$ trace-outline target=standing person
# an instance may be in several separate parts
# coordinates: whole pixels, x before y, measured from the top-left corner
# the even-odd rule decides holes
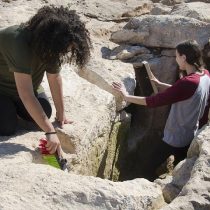
[[[164,162],[172,153],[175,157],[175,164],[184,159],[190,144],[196,134],[197,130],[207,123],[208,119],[209,103],[210,79],[209,72],[202,67],[202,63],[201,52],[196,41],[192,40],[181,42],[176,48],[176,60],[181,71],[186,71],[187,75],[179,80],[173,85],[160,82],[156,77],[152,80],[162,91],[154,96],[144,97],[132,96],[128,94],[123,84],[115,82],[112,85],[114,89],[121,93],[124,99],[129,102],[150,107],[156,107],[164,105],[172,105],[165,127],[163,139],[151,158],[151,168],[149,172],[149,176],[155,178],[155,171],[160,164]]]
[[[46,72],[48,81],[52,95],[56,110],[56,118],[62,128],[64,124],[72,122],[65,117],[62,84],[62,79],[60,73],[60,68],[63,61],[69,63],[74,62],[79,67],[84,67],[90,56],[91,41],[87,30],[77,14],[73,11],[63,7],[48,6],[44,6],[26,23],[5,28],[0,30],[0,135],[11,135],[15,133],[17,125],[17,115],[25,120],[36,122],[39,127],[46,133],[46,138],[48,142],[46,146],[49,152],[53,154],[56,150],[60,156],[62,152],[60,142],[53,126],[49,120],[52,110],[49,102],[40,87],[45,72]]]

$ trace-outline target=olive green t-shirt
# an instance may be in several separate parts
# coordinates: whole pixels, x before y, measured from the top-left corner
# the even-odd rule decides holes
[[[46,65],[41,61],[31,48],[30,43],[31,37],[31,33],[25,29],[20,28],[22,27],[15,25],[17,26],[12,26],[4,29],[0,29],[0,94],[1,94],[13,97],[18,97],[18,94],[15,82],[14,76],[14,72],[24,73],[31,75],[34,92],[36,92],[38,88],[42,81],[45,71],[53,74],[59,72],[59,67],[55,67],[51,69],[47,69]]]

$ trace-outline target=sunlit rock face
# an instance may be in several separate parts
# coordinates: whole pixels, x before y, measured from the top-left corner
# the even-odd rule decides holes
[[[170,209],[208,209],[210,205],[209,200],[209,150],[209,127],[206,127],[192,143],[187,158],[176,167],[171,175],[162,180],[158,179],[153,183],[145,179],[134,179],[143,176],[148,166],[147,161],[152,151],[161,139],[170,106],[153,109],[127,104],[111,87],[112,81],[120,81],[124,83],[129,93],[137,95],[150,95],[149,89],[144,79],[142,61],[148,61],[154,75],[163,82],[172,84],[178,79],[177,65],[175,59],[175,47],[177,43],[189,38],[196,39],[203,50],[206,63],[209,67],[209,4],[208,0],[195,3],[187,3],[190,1],[170,0],[153,1],[125,0],[105,0],[99,2],[95,0],[65,0],[61,1],[55,0],[1,0],[0,5],[0,28],[25,22],[42,6],[51,4],[66,6],[77,11],[89,30],[93,46],[90,62],[82,70],[73,65],[63,65],[61,71],[63,80],[66,117],[74,122],[61,129],[55,124],[68,164],[69,174],[44,164],[38,149],[39,139],[45,136],[43,132],[26,123],[21,122],[17,134],[13,136],[5,137],[0,136],[0,209],[4,210],[13,209],[94,209],[127,209],[131,210]],[[46,78],[44,78],[43,85],[53,107],[53,115],[50,121],[54,121],[55,111]],[[124,108],[131,116],[121,112]],[[118,182],[112,182],[125,179],[130,181]]]

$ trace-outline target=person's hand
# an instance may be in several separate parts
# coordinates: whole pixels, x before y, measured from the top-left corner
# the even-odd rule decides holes
[[[128,92],[127,92],[125,87],[124,84],[123,84],[119,82],[113,82],[112,85],[113,89],[114,89],[120,93],[123,98],[125,98],[128,94]]]
[[[66,124],[70,124],[74,122],[72,121],[67,119],[64,113],[62,113],[56,112],[56,120],[59,124],[62,129],[65,123]]]
[[[48,153],[53,154],[57,151],[59,156],[62,155],[62,151],[61,147],[60,142],[57,135],[55,134],[50,134],[46,135],[47,142],[46,147],[46,149],[50,152]]]
[[[153,76],[150,80],[156,85],[157,85],[157,86],[161,84],[161,83],[153,74]]]

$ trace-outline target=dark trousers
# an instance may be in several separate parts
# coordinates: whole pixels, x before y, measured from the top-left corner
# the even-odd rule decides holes
[[[17,115],[24,120],[33,122],[32,118],[24,106],[21,100],[22,99],[14,99],[6,96],[0,95],[0,135],[5,136],[13,135],[16,131],[17,125]],[[43,93],[38,94],[37,97],[38,100],[46,114],[49,119],[52,113],[52,109],[50,104],[45,93],[41,92]]]
[[[174,155],[175,159],[174,161],[174,165],[176,165],[181,161],[186,158],[188,149],[190,145],[183,147],[179,148],[171,146],[163,141],[160,142],[160,143],[154,151],[151,156],[149,162],[151,164],[148,171],[146,172],[148,173],[147,176],[151,178],[149,178],[152,182],[156,177],[156,170],[161,164],[165,162],[170,155]]]

